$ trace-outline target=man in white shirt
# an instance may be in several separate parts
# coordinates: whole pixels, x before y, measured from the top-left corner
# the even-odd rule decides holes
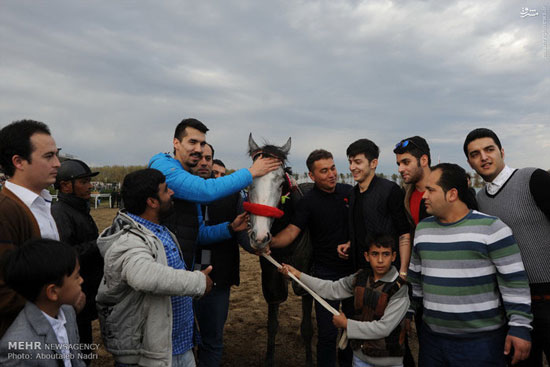
[[[57,171],[60,165],[57,155],[58,149],[47,125],[41,122],[30,120],[22,120],[11,123],[0,130],[0,168],[9,177],[0,193],[0,258],[5,251],[22,244],[29,239],[41,237],[59,240],[59,236],[55,222],[50,212],[52,198],[46,188],[55,182]],[[0,338],[24,305],[24,299],[8,288],[0,275]]]

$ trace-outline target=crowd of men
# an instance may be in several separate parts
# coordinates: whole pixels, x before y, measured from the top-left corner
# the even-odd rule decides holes
[[[88,363],[92,344],[91,322],[99,317],[104,345],[114,357],[116,366],[220,366],[223,349],[223,328],[228,315],[231,286],[239,284],[239,245],[253,254],[247,234],[248,214],[243,210],[244,190],[256,178],[280,168],[280,160],[261,156],[248,168],[227,175],[224,163],[214,157],[214,147],[206,142],[207,127],[197,119],[183,119],[175,129],[172,154],[159,153],[151,158],[148,168],[126,175],[120,191],[124,205],[110,226],[100,234],[89,212],[91,180],[96,174],[84,162],[74,159],[59,163],[57,146],[46,124],[30,120],[15,121],[0,130],[0,167],[8,177],[0,195],[0,365],[25,365],[15,356],[50,352],[66,366]],[[314,188],[301,199],[289,225],[271,239],[272,249],[288,246],[306,229],[312,238],[312,274],[321,280],[336,281],[373,266],[366,255],[374,237],[387,236],[395,248],[395,266],[400,282],[411,282],[410,307],[405,320],[414,319],[419,338],[418,366],[502,366],[507,365],[542,366],[543,354],[550,356],[550,173],[538,168],[513,169],[505,164],[502,143],[492,130],[481,128],[469,132],[462,147],[468,163],[487,183],[476,195],[470,187],[468,173],[457,164],[443,163],[432,166],[429,145],[423,137],[415,136],[399,140],[393,151],[405,188],[376,175],[380,149],[371,139],[359,139],[348,146],[346,153],[356,186],[339,183],[332,153],[318,148],[309,154],[306,163]],[[346,327],[316,303],[318,366],[374,365],[351,356],[362,344],[353,343],[337,353],[337,327]],[[22,260],[48,258],[46,245],[39,239],[68,244],[78,259],[62,246],[57,250],[68,265],[47,271]],[[347,316],[365,321],[365,309],[351,298],[329,302]],[[400,358],[404,366],[416,365],[405,337],[400,348],[386,348],[384,356]],[[31,296],[22,290],[15,274],[23,274],[36,290]],[[65,345],[60,351],[39,350],[50,339]],[[75,344],[75,332],[84,347],[79,355],[69,345]],[[58,191],[58,201],[54,202],[47,188],[53,184]],[[32,342],[32,347],[13,342]],[[385,318],[367,321],[383,323]],[[73,305],[76,316],[66,306]]]

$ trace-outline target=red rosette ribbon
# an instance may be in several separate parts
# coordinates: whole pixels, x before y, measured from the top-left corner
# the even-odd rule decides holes
[[[244,210],[250,213],[260,216],[276,218],[281,218],[284,214],[284,212],[278,208],[256,203],[244,202],[243,205]]]

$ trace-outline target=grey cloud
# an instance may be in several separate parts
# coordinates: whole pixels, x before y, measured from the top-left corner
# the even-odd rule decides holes
[[[428,138],[436,158],[463,163],[462,141],[469,130],[483,125],[496,129],[505,144],[508,164],[550,167],[547,151],[550,140],[548,96],[550,59],[544,59],[541,16],[530,19],[518,17],[523,1],[500,1],[481,3],[425,1],[398,2],[374,1],[265,2],[249,1],[227,2],[101,2],[50,1],[46,3],[3,2],[0,17],[1,124],[27,116],[44,121],[51,126],[58,144],[67,151],[96,164],[144,164],[153,153],[170,150],[173,128],[183,117],[196,116],[211,128],[208,137],[228,166],[236,168],[250,165],[245,153],[247,133],[282,144],[290,134],[293,138],[291,163],[299,173],[305,170],[305,158],[312,149],[324,147],[334,152],[340,172],[347,172],[344,153],[348,144],[360,137],[372,138],[381,148],[380,170],[388,174],[395,173],[392,148],[399,139],[418,134]]]

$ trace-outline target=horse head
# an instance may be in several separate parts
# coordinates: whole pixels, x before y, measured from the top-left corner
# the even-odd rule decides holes
[[[258,146],[250,133],[249,138],[249,155],[254,160],[260,157],[273,157],[278,159],[283,163],[281,167],[263,176],[254,178],[248,192],[250,205],[247,207],[250,214],[250,229],[249,231],[250,243],[253,248],[261,250],[267,246],[271,239],[270,229],[274,219],[283,214],[277,208],[281,200],[282,190],[288,179],[283,167],[291,147],[291,137],[283,147],[271,145]]]

